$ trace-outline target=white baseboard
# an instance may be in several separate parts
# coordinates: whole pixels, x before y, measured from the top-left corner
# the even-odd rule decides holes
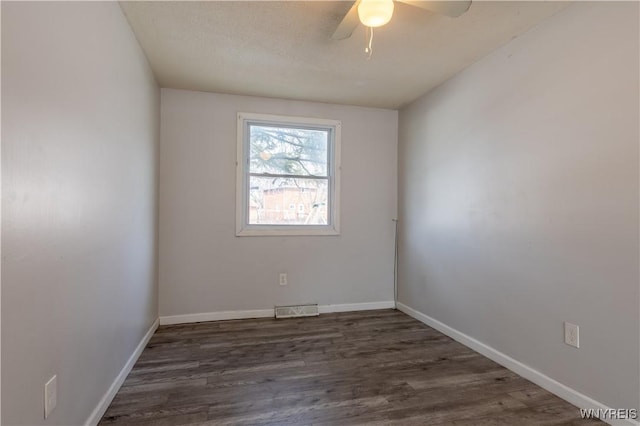
[[[262,309],[258,310],[223,311],[202,313],[167,316],[160,316],[160,325],[182,324],[187,323],[240,319],[265,318],[274,316],[274,309]],[[388,309],[394,308],[394,301],[382,301],[380,302],[357,303],[349,304],[319,305],[319,313],[325,313],[342,312],[367,310]]]
[[[118,391],[151,338],[159,325],[159,319],[156,319],[136,348],[130,357],[107,391],[103,396],[96,407],[90,415],[85,423],[86,426],[93,426],[97,425],[106,411]]]
[[[240,319],[265,318],[274,316],[274,309],[263,309],[261,310],[226,311],[211,312],[165,316],[160,316],[160,325],[167,325],[214,321]]]
[[[563,399],[580,408],[608,410],[610,407],[591,398],[518,361],[499,351],[451,327],[408,306],[398,302],[397,309],[433,328],[448,336],[530,381]],[[640,422],[632,420],[621,420],[601,419],[605,422],[614,425],[628,425],[639,426]]]
[[[319,313],[330,313],[345,312],[358,311],[369,310],[392,309],[396,307],[394,301],[381,301],[379,302],[357,303],[347,304],[319,305]]]

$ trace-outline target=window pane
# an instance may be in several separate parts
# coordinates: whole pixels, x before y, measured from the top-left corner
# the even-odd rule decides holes
[[[299,175],[327,176],[327,167],[329,130],[316,130],[249,124],[249,135],[250,173],[261,173]]]
[[[249,224],[254,225],[262,224],[275,225],[328,225],[328,179],[314,179],[268,178],[251,176],[250,180],[249,217]]]

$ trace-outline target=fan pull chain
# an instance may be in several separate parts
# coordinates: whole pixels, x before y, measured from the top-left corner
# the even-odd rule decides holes
[[[367,60],[370,60],[372,56],[372,52],[373,34],[373,27],[367,27],[367,32],[369,33],[369,37],[368,44],[365,48],[365,52],[367,55]]]

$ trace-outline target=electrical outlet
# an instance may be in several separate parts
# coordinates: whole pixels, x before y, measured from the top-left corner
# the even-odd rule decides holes
[[[569,345],[574,347],[579,348],[579,326],[577,325],[566,322],[564,322],[564,339],[565,343]]]
[[[44,390],[44,419],[48,418],[57,405],[57,375],[53,375],[45,385]]]
[[[281,286],[285,286],[288,285],[287,277],[287,273],[280,273],[279,279],[279,283]]]

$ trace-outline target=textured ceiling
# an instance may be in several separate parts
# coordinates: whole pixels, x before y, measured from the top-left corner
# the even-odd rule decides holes
[[[439,16],[415,7],[397,3],[392,21],[374,32],[372,59],[367,60],[364,50],[366,41],[365,28],[360,25],[349,39],[337,41],[329,38],[353,2],[313,1],[212,1],[204,2],[170,1],[136,1],[120,3],[150,62],[161,87],[388,108],[398,108],[410,102],[537,23],[566,7],[568,3],[550,2],[474,2],[467,13],[457,18]]]

